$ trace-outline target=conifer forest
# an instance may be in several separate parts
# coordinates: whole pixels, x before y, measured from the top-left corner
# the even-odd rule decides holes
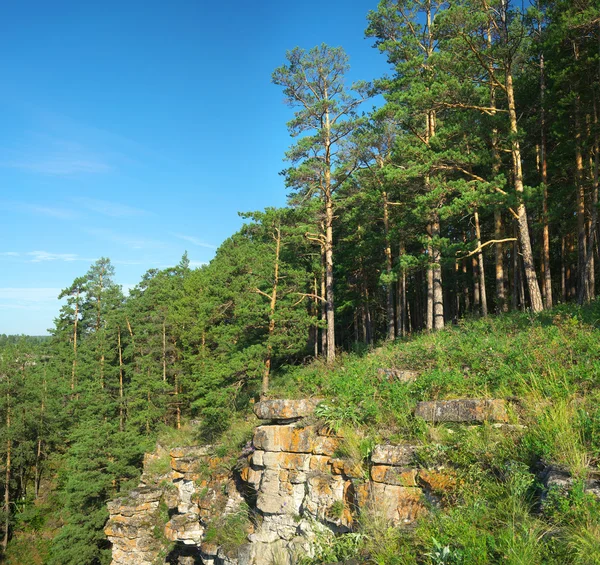
[[[455,0],[382,0],[365,15],[365,36],[388,64],[388,73],[350,84],[346,76],[351,63],[342,46],[290,47],[271,77],[292,114],[283,175],[288,192],[287,207],[240,212],[245,225],[220,245],[211,263],[192,269],[186,253],[171,269],[150,269],[127,295],[115,281],[115,268],[108,257],[96,261],[60,293],[55,321],[48,337],[0,336],[0,550],[11,563],[46,563],[50,565],[102,565],[110,563],[110,546],[102,530],[108,516],[106,503],[137,484],[144,454],[154,449],[158,436],[193,423],[202,442],[216,442],[253,402],[296,387],[294,373],[317,365],[324,374],[342,366],[346,359],[392,345],[399,350],[419,336],[449,335],[466,324],[515,317],[530,320],[568,308],[577,313],[596,304],[600,275],[598,208],[600,160],[600,2],[596,0]],[[10,556],[26,531],[35,531],[36,559]],[[494,563],[499,561],[435,560],[425,548],[415,563]],[[594,393],[600,371],[585,385]],[[600,438],[600,412],[593,429]],[[600,544],[600,519],[593,530]],[[509,563],[556,563],[532,560]]]

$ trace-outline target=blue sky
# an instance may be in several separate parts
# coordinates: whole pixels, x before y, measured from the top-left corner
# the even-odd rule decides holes
[[[292,115],[279,88],[269,82],[273,69],[285,62],[285,50],[298,46],[308,49],[322,42],[346,48],[351,60],[350,80],[376,78],[388,70],[385,60],[364,36],[367,12],[376,7],[376,0],[287,2],[283,0],[212,2],[201,0],[38,0],[3,1],[0,34],[2,77],[0,81],[0,300],[0,333],[44,334],[61,306],[55,297],[98,258],[107,255],[115,265],[117,282],[127,287],[135,285],[148,268],[174,266],[186,249],[194,266],[210,261],[218,245],[242,225],[236,212],[286,204],[286,191],[279,173],[284,166],[283,155],[291,142],[285,125]]]

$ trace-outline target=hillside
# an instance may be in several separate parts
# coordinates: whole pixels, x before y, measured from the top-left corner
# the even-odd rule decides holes
[[[600,544],[600,409],[598,404],[600,369],[600,302],[586,307],[560,307],[536,316],[521,313],[465,321],[442,332],[418,336],[372,350],[343,355],[333,368],[317,361],[305,367],[281,370],[273,381],[272,397],[286,398],[321,398],[311,424],[324,425],[343,438],[333,454],[349,467],[363,467],[368,475],[373,450],[376,445],[418,445],[416,467],[445,478],[433,485],[433,498],[424,504],[428,510],[412,522],[410,528],[386,526],[375,513],[361,513],[350,528],[351,534],[326,534],[316,541],[317,553],[311,563],[328,563],[353,557],[360,563],[410,564],[558,563],[597,564]],[[495,398],[507,401],[508,423],[432,423],[413,415],[417,402],[458,398]],[[238,467],[257,422],[249,404],[215,442],[221,480]],[[46,562],[32,557],[21,540],[46,537],[44,523],[53,524],[52,511],[47,508],[43,521],[36,513],[22,516],[15,542],[10,544],[7,563]],[[223,532],[211,534],[213,542],[230,548],[246,543],[245,529],[256,519],[256,509],[248,508]],[[178,432],[171,432],[158,440],[163,449],[202,444],[201,427],[189,422]]]
[[[166,150],[148,151],[133,173],[103,165],[96,185],[59,186],[65,201],[40,188],[37,167],[8,167],[16,174],[32,174],[28,200],[14,210],[63,222],[59,229],[8,227],[9,235],[29,233],[29,243],[0,252],[8,276],[23,288],[0,287],[1,308],[21,326],[42,311],[29,307],[56,297],[54,321],[47,339],[0,335],[0,551],[9,564],[106,565],[147,543],[159,560],[171,553],[169,543],[210,543],[216,565],[223,550],[259,552],[254,542],[292,552],[296,536],[306,543],[302,557],[328,563],[350,558],[373,563],[593,563],[598,559],[599,359],[598,323],[600,148],[600,0],[452,0],[381,0],[371,5],[355,43],[368,39],[388,68],[358,81],[345,48],[324,44],[283,50],[268,64],[272,75],[247,71],[282,96],[290,139],[287,151],[258,116],[260,127],[243,126],[252,99],[272,118],[272,105],[226,63],[217,62],[197,88],[236,95],[236,103],[203,106],[192,90],[184,91],[219,130],[206,130],[185,113],[192,136],[218,153],[218,160],[186,143],[182,124],[169,117],[169,136],[148,130],[162,114],[155,107],[185,108],[174,86],[186,84],[196,66],[168,66],[170,79],[155,75],[166,90],[154,107],[147,96],[131,115],[106,96],[106,108],[144,124],[144,138]],[[234,234],[222,236],[219,224],[236,202],[263,207],[261,180],[276,173],[250,157],[250,147],[262,156],[285,157],[280,189],[287,189],[286,205],[241,213]],[[198,26],[190,24],[189,35],[173,37],[173,52],[203,53],[211,63],[224,46],[237,65],[260,60],[251,46],[218,41],[219,50],[197,50]],[[261,42],[289,36],[267,33],[266,16],[280,8],[307,9],[303,3],[266,2],[261,17]],[[368,512],[373,492],[398,503],[383,517]],[[126,49],[92,50],[112,56],[110,68],[128,60],[132,43],[128,32]],[[60,235],[68,249],[39,250],[46,234]],[[177,7],[159,1],[160,22],[178,20]],[[222,17],[209,28],[231,38],[231,21]],[[159,34],[140,26],[141,39],[160,47]],[[205,256],[182,254],[182,241],[211,253]],[[178,149],[190,150],[171,162],[152,158]],[[193,176],[184,181],[176,163],[192,165]],[[292,401],[289,419],[271,407]],[[219,507],[202,506],[206,487]],[[102,130],[102,107],[89,107]],[[103,14],[111,24],[122,20],[107,8]],[[124,83],[140,76],[132,63]],[[181,564],[199,556],[170,555]],[[314,36],[298,24],[299,39]],[[153,107],[150,121],[136,113]],[[320,558],[316,533],[325,535]],[[219,218],[205,217],[219,205]]]

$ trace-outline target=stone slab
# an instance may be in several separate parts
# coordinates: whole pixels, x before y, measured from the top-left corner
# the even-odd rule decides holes
[[[318,436],[313,426],[299,427],[293,425],[270,425],[260,426],[255,429],[253,444],[256,449],[269,452],[311,453],[319,455],[323,455],[332,456],[339,445],[340,439],[335,437]]]
[[[473,422],[479,423],[486,422],[506,422],[508,418],[505,401],[501,399],[454,399],[456,400],[439,401],[419,402],[415,410],[415,416],[422,418],[427,421],[432,422],[454,422],[458,423]]]
[[[417,446],[408,444],[403,445],[380,444],[375,446],[371,455],[371,461],[375,464],[396,466],[405,467],[409,466],[413,464]]]
[[[405,383],[415,382],[420,375],[420,371],[398,369],[380,368],[377,372],[380,380],[397,381]]]
[[[312,398],[310,399],[290,400],[282,399],[264,400],[254,405],[254,413],[259,419],[268,420],[286,420],[302,418],[312,415],[316,406],[323,400],[321,399]]]

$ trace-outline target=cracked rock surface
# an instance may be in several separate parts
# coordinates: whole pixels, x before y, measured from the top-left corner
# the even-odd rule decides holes
[[[356,528],[360,510],[377,510],[392,526],[408,525],[425,512],[428,493],[451,482],[443,472],[417,468],[414,445],[375,445],[370,461],[352,461],[335,456],[343,439],[328,430],[303,419],[312,414],[319,400],[270,400],[255,404],[254,411],[265,423],[255,428],[252,446],[245,449],[233,469],[227,467],[210,446],[177,447],[169,452],[159,447],[155,453],[146,456],[141,486],[127,496],[108,503],[110,518],[105,527],[105,532],[113,547],[112,565],[202,564],[221,565],[269,565],[274,562],[292,565],[297,556],[311,556],[316,533],[327,530],[340,534],[351,532]],[[243,512],[250,509],[243,542],[221,547],[209,533],[227,517]],[[152,476],[150,469],[160,457],[169,461],[170,470],[161,476]],[[169,541],[176,547],[169,552],[167,545]]]

